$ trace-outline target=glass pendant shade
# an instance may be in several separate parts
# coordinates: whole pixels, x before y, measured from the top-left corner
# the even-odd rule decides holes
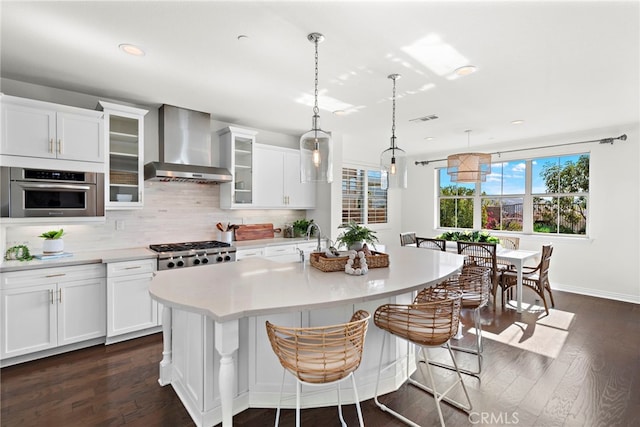
[[[392,147],[381,152],[380,164],[381,162],[382,182],[381,184],[383,189],[394,188],[407,188],[407,157],[405,151],[397,147]]]
[[[311,33],[306,38],[315,45],[315,69],[314,92],[314,103],[312,121],[312,129],[301,136],[300,143],[301,183],[316,182],[322,182],[331,183],[333,180],[332,157],[332,140],[330,134],[320,129],[319,122],[318,91],[318,44],[324,40],[324,36],[319,33]]]
[[[330,135],[317,127],[317,116],[314,116],[313,125],[313,129],[302,135],[300,139],[301,169],[301,182],[325,182],[329,183],[333,181],[332,156],[332,140]]]
[[[385,190],[391,188],[399,188],[403,189],[407,188],[407,163],[406,152],[396,145],[395,127],[396,105],[396,80],[400,78],[400,74],[392,74],[387,77],[393,81],[392,112],[392,130],[391,143],[390,147],[382,152],[380,160],[381,174],[381,187]]]
[[[451,155],[447,157],[447,172],[450,176],[452,182],[486,182],[486,175],[491,174],[491,154],[479,153],[461,153],[459,154]]]

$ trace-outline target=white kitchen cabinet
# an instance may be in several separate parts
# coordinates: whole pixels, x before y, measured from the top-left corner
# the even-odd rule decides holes
[[[6,359],[105,336],[106,330],[106,298],[104,266],[100,263],[80,266],[51,268],[4,273],[0,285],[0,313],[2,321],[0,343],[0,359]]]
[[[1,155],[58,160],[67,160],[81,162],[104,163],[105,159],[103,127],[103,112],[83,109],[45,102],[3,95],[2,102],[0,151]],[[56,168],[56,163],[43,163],[42,167]]]
[[[240,260],[248,258],[257,257],[263,257],[264,255],[264,248],[253,248],[249,249],[237,249],[236,254],[236,260]]]
[[[300,183],[300,155],[297,150],[260,144],[255,144],[254,149],[254,205],[264,208],[293,209],[308,209],[315,208],[315,183]]]
[[[105,196],[105,209],[110,210],[143,208],[144,176],[143,172],[144,154],[144,118],[148,111],[143,109],[126,106],[103,101],[99,101],[99,107],[104,111],[105,134],[107,157],[106,155]]]
[[[249,208],[254,207],[254,183],[255,183],[253,170],[254,162],[254,145],[257,132],[245,129],[234,127],[227,127],[218,132],[220,143],[220,152],[221,166],[227,168],[231,173],[234,179],[229,183],[224,183],[220,184],[220,202],[221,208],[229,209],[238,208]]]
[[[107,343],[116,342],[110,338],[158,327],[160,323],[158,313],[158,303],[149,296],[149,285],[152,281],[157,262],[155,259],[142,259],[107,264]],[[157,332],[153,330],[148,333]]]

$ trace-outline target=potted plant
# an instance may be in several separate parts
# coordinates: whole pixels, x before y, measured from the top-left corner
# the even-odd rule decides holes
[[[352,221],[347,224],[343,224],[338,227],[346,230],[337,238],[338,247],[344,245],[349,249],[358,250],[362,248],[363,242],[372,245],[375,249],[375,244],[379,241],[374,231],[364,226],[358,224]]]
[[[64,234],[63,229],[58,230],[53,230],[43,233],[38,237],[45,238],[42,249],[44,254],[51,254],[62,253],[64,249],[64,242],[62,238]]]
[[[313,219],[309,220],[305,218],[301,219],[299,219],[293,222],[294,237],[304,237],[310,224],[313,223]],[[315,229],[312,230],[312,237],[311,235],[312,238],[315,232]]]

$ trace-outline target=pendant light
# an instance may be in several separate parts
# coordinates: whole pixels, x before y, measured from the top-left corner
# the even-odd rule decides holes
[[[472,183],[477,182],[486,182],[486,175],[491,173],[491,154],[479,153],[461,153],[447,156],[447,172],[450,176],[452,182]],[[470,136],[471,130],[466,130],[468,143],[468,149],[470,144]]]
[[[301,136],[300,141],[301,167],[301,182],[325,182],[329,183],[333,180],[332,157],[332,140],[330,135],[326,132],[320,129],[319,122],[318,93],[318,44],[324,40],[324,36],[319,33],[311,33],[306,37],[309,41],[315,44],[315,90],[314,94],[315,100],[313,111],[312,124],[312,129]]]
[[[407,188],[407,161],[405,151],[396,146],[395,125],[396,80],[400,78],[401,74],[392,74],[387,77],[393,81],[393,90],[392,127],[391,146],[381,153],[381,185],[383,189],[394,188]]]

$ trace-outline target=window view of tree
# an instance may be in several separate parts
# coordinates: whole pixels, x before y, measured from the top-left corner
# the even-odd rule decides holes
[[[440,209],[440,227],[465,228],[473,229],[474,206],[475,184],[456,184],[451,182],[450,178],[445,169],[440,169],[440,199],[439,203]]]
[[[574,156],[540,159],[533,165],[533,172],[543,180],[544,188],[534,188],[533,211],[534,231],[542,233],[586,234],[587,212],[587,196],[589,189],[589,156],[585,154],[578,156]],[[539,196],[540,192],[554,197],[547,197]]]

